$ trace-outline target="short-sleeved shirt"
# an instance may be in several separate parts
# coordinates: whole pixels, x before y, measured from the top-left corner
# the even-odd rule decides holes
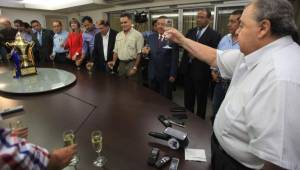
[[[224,36],[219,43],[217,49],[224,51],[225,50],[234,49],[238,49],[239,51],[240,47],[238,41],[234,41],[233,37],[232,39],[232,34],[228,34]],[[221,82],[222,78],[219,72],[218,68],[211,68],[218,73],[218,82]]]
[[[52,54],[55,55],[57,53],[63,53],[68,51],[69,50],[65,50],[64,47],[60,46],[63,44],[64,46],[66,39],[67,41],[68,36],[68,32],[66,31],[62,31],[58,33],[55,33],[54,37],[53,38],[53,47]]]
[[[124,31],[118,33],[116,37],[115,47],[114,49],[114,53],[117,53],[118,57],[121,61],[124,60],[131,60],[136,59],[137,54],[142,50],[144,43],[144,39],[141,33],[134,29],[135,28],[130,28],[132,29],[125,35]]]
[[[214,132],[220,144],[228,154],[236,160],[249,168],[258,169],[262,169],[265,161],[270,162],[283,168],[290,169],[300,169],[300,122],[300,53],[300,47],[294,42],[290,36],[286,36],[277,40],[258,50],[244,57],[240,50],[231,50],[223,52],[218,51],[217,60],[218,67],[223,77],[232,78],[231,84],[224,100],[217,114],[214,125]]]

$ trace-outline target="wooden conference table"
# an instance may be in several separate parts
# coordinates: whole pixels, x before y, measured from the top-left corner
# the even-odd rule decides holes
[[[133,82],[113,76],[95,72],[90,76],[85,70],[77,71],[75,67],[56,65],[56,68],[60,68],[74,73],[77,77],[77,82],[70,86],[53,92],[31,95],[16,95],[1,93],[0,102],[0,109],[20,105],[24,105],[24,111],[5,116],[4,120],[0,121],[0,125],[8,127],[8,123],[13,121],[20,120],[29,128],[29,135],[28,140],[33,143],[40,145],[50,150],[63,146],[62,133],[67,130],[73,129],[76,133],[76,141],[78,145],[78,155],[80,160],[77,170],[87,170],[100,169],[93,166],[92,162],[96,159],[96,154],[91,143],[90,135],[93,130],[101,130],[103,134],[103,154],[108,160],[104,168],[106,170],[147,170],[156,169],[147,165],[147,160],[151,147],[158,147],[161,151],[160,156],[167,154],[168,155],[180,158],[179,170],[202,170],[210,169],[210,138],[212,131],[209,124],[191,113],[187,113],[186,128],[175,128],[187,132],[190,141],[189,148],[205,149],[207,158],[207,162],[184,161],[184,151],[174,151],[168,148],[165,141],[159,140],[147,135],[150,131],[161,132],[164,130],[164,126],[159,122],[157,118],[160,114],[171,115],[170,108],[176,105],[167,99],[144,87],[140,86]],[[4,72],[9,69],[3,63],[0,67],[0,72]],[[169,165],[164,168],[168,169]],[[69,167],[65,169],[73,169]]]

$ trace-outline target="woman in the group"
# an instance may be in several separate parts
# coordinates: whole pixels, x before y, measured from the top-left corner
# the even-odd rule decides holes
[[[80,23],[77,19],[73,18],[72,18],[69,24],[70,24],[71,30],[73,31],[69,32],[68,40],[67,38],[65,45],[65,49],[69,49],[69,58],[70,60],[75,61],[77,67],[79,68],[83,59],[82,52],[82,47],[83,43],[82,38],[82,33],[80,27]]]

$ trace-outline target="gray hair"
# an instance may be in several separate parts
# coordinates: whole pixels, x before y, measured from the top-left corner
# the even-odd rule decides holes
[[[280,37],[288,35],[293,35],[298,32],[297,31],[298,29],[295,23],[294,16],[294,11],[293,7],[289,1],[287,0],[255,0],[250,4],[253,4],[256,8],[255,18],[257,22],[259,22],[265,19],[269,20],[271,23],[271,31],[272,35]]]

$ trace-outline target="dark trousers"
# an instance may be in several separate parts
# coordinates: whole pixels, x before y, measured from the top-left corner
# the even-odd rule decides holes
[[[209,78],[205,79],[195,79],[188,75],[185,75],[184,80],[184,101],[185,109],[186,107],[189,111],[194,112],[195,99],[196,100],[197,98],[197,115],[201,117],[203,119],[205,119],[206,110],[207,98],[209,82]]]
[[[159,93],[163,96],[166,97],[171,100],[172,98],[172,83],[168,80],[170,79],[166,78],[161,80],[157,79],[153,79],[149,81],[149,85],[150,89],[151,89]]]
[[[67,54],[66,52],[64,53],[56,53],[55,56],[54,62],[57,63],[63,64],[67,64],[68,63],[69,65],[70,61],[67,57],[68,52]]]
[[[220,106],[221,106],[222,102],[224,99],[228,88],[230,83],[230,81],[226,82],[222,82],[224,81],[216,83],[214,90],[212,103],[213,105],[213,112],[212,123],[214,123],[214,120],[216,115],[218,111]]]
[[[213,134],[211,138],[211,151],[212,155],[211,160],[211,169],[214,170],[253,170],[247,167],[246,167],[237,161],[227,154],[219,144],[214,134]]]

